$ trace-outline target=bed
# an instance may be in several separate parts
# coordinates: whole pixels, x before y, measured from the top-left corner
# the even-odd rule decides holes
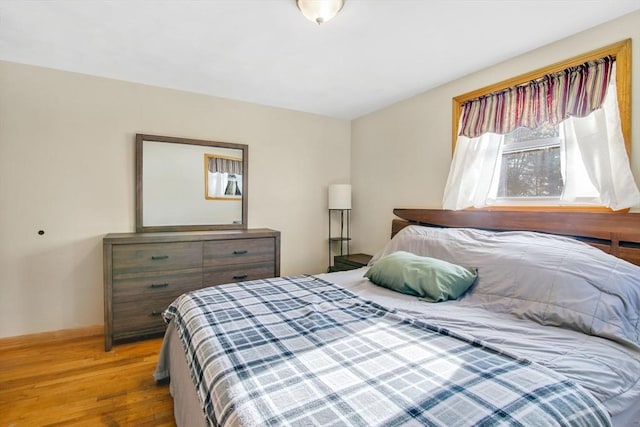
[[[443,426],[510,425],[640,426],[640,266],[640,214],[624,213],[396,210],[391,240],[376,253],[368,267],[342,272],[277,278],[217,286],[182,295],[163,313],[168,324],[155,376],[158,381],[169,379],[178,426],[319,425],[439,425]],[[462,291],[447,287],[440,302],[431,302],[433,266],[425,261],[447,264],[457,272],[475,274]],[[410,258],[411,264],[399,264],[402,271],[420,266],[402,280],[427,289],[426,296],[397,291],[390,283],[397,279],[397,258],[401,253]]]

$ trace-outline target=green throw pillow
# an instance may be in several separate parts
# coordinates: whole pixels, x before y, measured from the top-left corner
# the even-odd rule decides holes
[[[418,296],[430,302],[436,302],[459,298],[473,283],[477,276],[477,270],[460,266],[438,259],[419,256],[408,252],[398,251],[383,257],[372,266],[365,274],[372,282],[380,286],[406,294]]]

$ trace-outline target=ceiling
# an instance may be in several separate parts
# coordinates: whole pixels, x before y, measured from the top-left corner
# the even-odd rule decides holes
[[[0,0],[0,60],[29,64],[251,102],[340,118],[353,119],[493,64],[639,9],[640,0],[347,0],[344,7],[334,19],[320,26],[305,19],[292,0],[84,0],[22,1]]]

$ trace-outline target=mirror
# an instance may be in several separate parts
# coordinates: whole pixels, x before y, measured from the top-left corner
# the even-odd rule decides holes
[[[220,229],[246,229],[247,222],[248,145],[240,144],[141,134],[136,134],[136,232],[216,230]]]

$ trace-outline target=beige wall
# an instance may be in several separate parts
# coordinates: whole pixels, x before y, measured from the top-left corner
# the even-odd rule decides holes
[[[330,183],[353,183],[352,251],[376,252],[388,239],[393,207],[439,207],[451,157],[451,97],[467,92],[625,38],[633,38],[633,79],[640,82],[640,11],[453,82],[351,122],[229,100],[10,63],[0,62],[0,337],[101,324],[103,320],[101,238],[105,233],[134,231],[134,134],[145,133],[244,143],[250,146],[249,227],[270,227],[282,231],[282,275],[326,270],[326,189]],[[640,177],[640,83],[633,86],[632,166],[636,177]]]
[[[353,234],[355,250],[374,253],[389,239],[393,208],[407,207],[440,208],[451,157],[451,118],[453,97],[627,38],[632,38],[633,57],[632,132],[632,167],[636,180],[640,182],[640,46],[640,12],[636,12],[600,26],[470,75],[353,121],[351,146],[353,198]]]
[[[314,273],[326,270],[326,188],[331,183],[348,182],[350,171],[350,125],[348,121],[182,92],[0,61],[0,337],[102,324],[103,317],[101,237],[110,232],[134,231],[134,134],[143,133],[234,142],[250,145],[249,226],[274,228],[282,232],[282,274]]]

